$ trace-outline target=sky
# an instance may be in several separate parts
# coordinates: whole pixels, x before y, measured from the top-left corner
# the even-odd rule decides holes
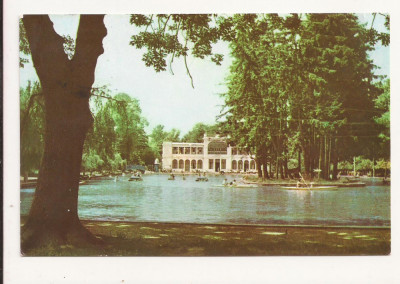
[[[188,56],[188,66],[194,82],[193,89],[182,58],[174,60],[172,67],[174,75],[167,71],[156,73],[153,68],[147,67],[141,59],[143,52],[129,45],[130,38],[134,33],[134,27],[129,24],[129,15],[106,15],[105,20],[108,35],[103,39],[104,53],[99,57],[96,69],[94,86],[100,87],[106,84],[113,94],[126,93],[139,100],[143,116],[150,122],[145,132],[149,133],[158,124],[163,124],[168,131],[174,128],[181,130],[181,134],[187,133],[196,123],[201,122],[211,124],[215,123],[216,117],[220,112],[223,101],[219,94],[226,92],[225,80],[229,73],[229,67],[232,61],[229,55],[228,44],[223,42],[214,45],[214,52],[224,54],[224,61],[220,67],[208,60],[202,60]],[[80,16],[74,15],[51,15],[56,32],[62,35],[69,35],[75,39]],[[375,74],[389,75],[389,48],[378,44],[375,51],[370,54],[375,64],[380,67]],[[26,86],[28,80],[37,80],[36,73],[31,63],[20,69],[20,79],[21,87]],[[374,23],[374,27],[379,30],[384,30],[384,20],[382,16],[377,16]],[[370,24],[372,18],[370,14],[358,14],[361,21]]]

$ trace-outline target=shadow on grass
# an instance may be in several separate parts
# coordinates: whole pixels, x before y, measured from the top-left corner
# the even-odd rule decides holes
[[[26,256],[301,256],[350,255],[385,255],[390,254],[390,229],[368,228],[315,228],[293,227],[249,226],[185,224],[149,223],[106,222],[83,221],[84,225],[94,234],[105,240],[102,246],[76,247],[66,245],[57,247],[48,247],[29,251]]]

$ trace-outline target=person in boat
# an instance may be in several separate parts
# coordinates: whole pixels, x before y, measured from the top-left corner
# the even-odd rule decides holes
[[[296,186],[298,188],[300,188],[300,181],[297,181]]]
[[[227,186],[228,184],[227,178],[225,178],[222,184],[223,186]]]
[[[174,174],[172,174],[171,173],[170,178],[174,180],[175,178]]]

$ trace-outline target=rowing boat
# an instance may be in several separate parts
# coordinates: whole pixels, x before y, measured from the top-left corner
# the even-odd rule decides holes
[[[257,187],[257,185],[251,184],[240,184],[232,185],[226,184],[228,185],[217,185],[217,187],[221,187],[234,188],[252,188]]]
[[[334,190],[338,189],[338,186],[320,186],[306,187],[288,186],[279,186],[283,189],[292,190]]]
[[[131,176],[129,179],[129,181],[142,181],[143,179],[139,176]]]

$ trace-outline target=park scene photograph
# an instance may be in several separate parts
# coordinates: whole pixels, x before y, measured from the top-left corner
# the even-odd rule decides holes
[[[252,13],[240,14],[188,14],[66,15],[24,14],[19,21],[20,125],[20,253],[23,257],[40,256],[331,256],[390,255],[391,247],[390,59],[390,15],[386,13]]]

